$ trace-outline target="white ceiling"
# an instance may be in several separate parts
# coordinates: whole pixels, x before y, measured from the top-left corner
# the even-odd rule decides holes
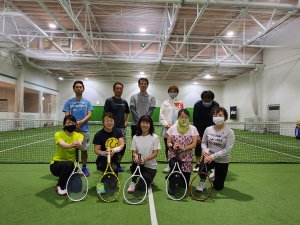
[[[159,82],[194,82],[216,84],[221,84],[233,78],[263,65],[263,50],[267,48],[279,48],[284,46],[267,45],[266,37],[300,16],[299,10],[300,6],[298,0],[272,0],[250,1],[186,0],[154,0],[146,1],[138,0],[134,1],[116,0],[103,1],[97,0],[3,0],[0,4],[0,50],[7,53],[17,61],[49,71],[53,76],[68,79],[81,79],[85,77],[116,81],[135,80],[142,70],[145,76],[152,80]],[[49,22],[57,25],[56,29],[49,28]],[[203,77],[208,74],[212,75],[209,81]],[[139,31],[142,27],[147,30],[143,33]],[[226,36],[230,30],[234,35]]]

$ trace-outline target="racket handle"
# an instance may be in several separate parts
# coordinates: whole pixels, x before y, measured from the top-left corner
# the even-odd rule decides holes
[[[107,162],[110,163],[111,163],[111,155],[109,153],[107,156]]]

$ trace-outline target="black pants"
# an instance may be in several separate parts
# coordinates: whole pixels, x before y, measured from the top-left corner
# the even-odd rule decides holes
[[[186,180],[187,184],[188,185],[189,185],[190,177],[191,173],[189,172],[183,172],[182,169],[181,163],[182,164],[181,160],[178,160],[179,166]],[[176,159],[175,157],[171,158],[169,161],[170,173],[171,173],[175,165]]]
[[[212,170],[210,169],[215,169],[215,178],[213,182],[213,185],[216,190],[222,190],[224,187],[224,185],[226,178],[229,166],[229,163],[218,163],[214,161],[208,164],[207,165],[207,171]],[[200,171],[202,172],[206,172],[205,170],[204,163],[205,162],[201,161],[200,166]],[[206,179],[206,177],[200,175],[201,180],[202,179]]]
[[[104,172],[107,166],[107,158],[105,157],[98,157],[96,161],[97,169],[97,170],[101,170],[100,171]],[[111,166],[116,175],[118,176],[117,162],[111,162]]]
[[[50,165],[50,170],[53,175],[59,177],[57,185],[61,187],[61,189],[65,189],[66,188],[66,184],[69,177],[74,169],[74,163],[71,161],[57,161]]]
[[[157,170],[156,169],[152,169],[144,166],[145,165],[140,165],[140,167],[141,173],[146,182],[147,186],[149,187],[152,183],[156,174]],[[132,174],[134,173],[137,166],[137,163],[133,162],[131,166],[130,167],[131,172]],[[133,178],[132,182],[136,182],[136,179]],[[141,186],[140,186],[141,189],[145,188]],[[137,184],[138,186],[139,188],[139,184]]]
[[[167,138],[164,138],[165,150],[165,154],[167,161],[168,159],[168,148],[169,148],[167,144]]]

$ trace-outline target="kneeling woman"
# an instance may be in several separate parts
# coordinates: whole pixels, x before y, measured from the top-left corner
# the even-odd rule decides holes
[[[154,127],[153,122],[150,116],[145,115],[140,118],[138,122],[137,133],[133,138],[131,148],[133,152],[133,161],[130,169],[133,174],[138,164],[138,163],[142,164],[140,166],[142,175],[144,178],[148,187],[151,185],[156,174],[157,161],[156,159],[158,151],[161,147],[159,138],[154,132]],[[139,184],[136,184],[136,180],[132,180],[132,181],[127,191],[129,193],[133,193],[136,188],[144,189],[146,187],[139,186]],[[139,162],[138,154],[141,154],[141,158]]]
[[[118,153],[123,149],[124,145],[124,141],[122,133],[120,129],[114,128],[114,117],[112,113],[108,112],[103,114],[102,120],[104,128],[99,131],[95,135],[93,141],[94,147],[94,151],[98,156],[96,160],[97,170],[104,172],[106,168],[107,164],[107,156],[110,155],[111,159],[111,165],[116,175],[118,176],[117,163],[118,165]],[[104,185],[102,181],[96,186],[97,193],[105,193]]]
[[[82,134],[75,132],[76,126],[76,118],[71,115],[67,115],[64,119],[63,124],[64,126],[63,131],[55,132],[55,141],[57,145],[56,152],[50,164],[50,170],[53,175],[59,177],[58,182],[56,186],[56,192],[60,195],[67,195],[66,186],[67,181],[69,177],[74,169],[74,165],[76,158],[76,148],[80,148],[82,146],[83,136]]]
[[[171,172],[175,165],[176,159],[176,150],[178,153],[178,155],[181,166],[182,171],[188,184],[190,179],[190,174],[192,171],[192,166],[193,154],[192,149],[194,149],[196,145],[199,134],[195,126],[189,124],[189,111],[185,109],[181,109],[178,113],[178,122],[171,126],[167,132],[168,136],[167,139],[167,143],[169,148],[168,153],[168,159],[169,165],[171,169],[170,170]],[[169,187],[169,194],[174,194],[174,187]]]

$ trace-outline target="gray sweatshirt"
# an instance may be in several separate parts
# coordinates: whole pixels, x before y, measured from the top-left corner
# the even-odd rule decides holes
[[[233,130],[228,127],[225,125],[224,129],[217,131],[215,130],[214,126],[207,127],[203,134],[201,146],[204,151],[208,149],[210,154],[214,154],[214,161],[218,163],[229,163],[230,161],[230,152],[234,144],[235,138]]]
[[[151,117],[155,108],[156,102],[155,97],[146,93],[143,95],[140,93],[139,93],[131,96],[130,101],[130,108],[132,116],[132,125],[137,125],[138,123],[139,118],[144,115],[147,115]]]

